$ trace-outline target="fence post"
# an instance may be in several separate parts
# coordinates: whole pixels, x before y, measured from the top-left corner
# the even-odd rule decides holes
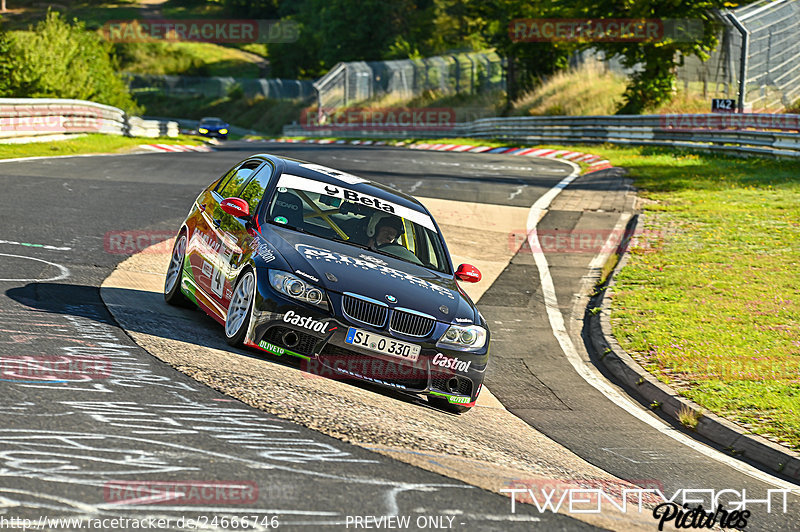
[[[738,112],[743,113],[745,108],[746,86],[746,79],[748,63],[749,47],[749,32],[733,13],[728,12],[726,16],[741,34],[742,42],[740,57],[739,87],[738,90]]]

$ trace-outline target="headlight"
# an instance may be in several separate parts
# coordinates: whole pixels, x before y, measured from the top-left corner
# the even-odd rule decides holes
[[[456,325],[451,325],[437,343],[437,347],[447,347],[453,349],[467,351],[473,351],[483,348],[486,342],[487,332],[483,327],[475,325],[464,326]]]
[[[269,270],[269,280],[272,287],[277,291],[288,296],[328,310],[328,305],[324,290],[312,285],[290,273],[277,270]]]
[[[204,128],[200,128],[198,129],[199,133],[208,133],[208,129]]]
[[[224,135],[228,133],[228,130],[226,129],[221,129],[220,128],[219,133]]]

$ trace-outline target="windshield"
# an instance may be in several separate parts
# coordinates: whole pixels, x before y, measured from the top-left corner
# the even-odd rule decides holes
[[[266,211],[267,222],[328,239],[341,241],[363,249],[367,249],[446,274],[451,273],[441,240],[430,217],[426,214],[385,200],[326,183],[291,175],[282,175],[277,189]]]
[[[202,125],[208,125],[213,126],[224,125],[225,123],[224,121],[218,118],[204,118],[200,121]]]

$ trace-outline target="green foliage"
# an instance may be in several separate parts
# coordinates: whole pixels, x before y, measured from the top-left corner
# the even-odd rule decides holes
[[[38,23],[32,31],[15,34],[13,38],[7,41],[8,51],[0,62],[0,70],[8,69],[5,92],[10,96],[40,98],[46,97],[83,99],[118,107],[130,112],[136,112],[138,108],[130,96],[127,86],[117,72],[115,61],[111,53],[111,46],[94,33],[85,31],[82,24],[75,21],[72,25],[55,12],[48,12],[46,19]]]
[[[716,30],[719,24],[710,10],[726,8],[726,0],[677,0],[666,2],[659,0],[578,0],[578,16],[586,18],[659,19],[663,20],[686,19],[701,22],[703,29],[702,35],[687,34],[684,38],[673,40],[666,38],[656,42],[594,42],[587,45],[605,52],[608,57],[618,57],[624,66],[641,68],[631,77],[619,114],[635,114],[650,110],[670,100],[674,92],[676,77],[676,68],[680,55],[688,56],[695,55],[705,60],[717,44]]]
[[[555,72],[567,68],[570,55],[575,50],[575,45],[570,43],[542,42],[512,42],[508,29],[512,20],[519,19],[550,18],[566,18],[570,11],[560,2],[540,0],[531,1],[521,0],[502,0],[484,3],[475,0],[473,9],[476,15],[486,20],[485,31],[488,41],[507,61],[507,78],[508,108],[527,91]]]
[[[6,97],[10,96],[10,78],[13,67],[9,59],[10,59],[11,42],[8,33],[3,30],[2,26],[0,26],[0,97]]]

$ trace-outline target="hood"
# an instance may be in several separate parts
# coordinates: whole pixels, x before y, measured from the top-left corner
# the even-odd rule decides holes
[[[459,317],[462,324],[466,318],[479,324],[477,312],[468,299],[463,296],[453,277],[379,253],[340,242],[329,240],[290,230],[272,227],[272,232],[284,240],[279,248],[281,254],[294,274],[335,293],[352,292],[394,306],[412,309],[434,316],[437,320],[450,323]],[[396,297],[396,302],[390,302],[386,296]]]

